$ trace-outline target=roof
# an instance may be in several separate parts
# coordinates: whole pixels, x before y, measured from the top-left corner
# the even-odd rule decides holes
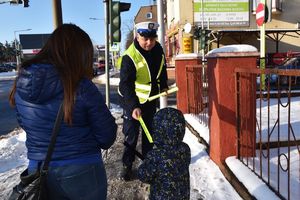
[[[212,30],[212,32],[223,33],[243,33],[243,34],[248,32],[251,33],[260,33],[260,29],[239,29],[231,30],[233,29],[228,30],[224,30],[224,29],[222,30]],[[285,34],[291,32],[298,33],[296,34],[300,35],[300,29],[265,29],[266,34],[270,34],[275,33]]]
[[[147,5],[149,6],[144,6],[140,7],[140,8],[136,15],[134,19],[135,24],[140,22],[147,21],[153,21],[157,22],[157,5]],[[147,12],[151,12],[153,16],[152,17],[154,18],[150,19],[147,19],[146,17],[146,13],[149,13]]]
[[[247,40],[249,36],[250,35],[254,35],[255,37],[260,38],[260,29],[228,29],[222,30],[211,30],[212,35],[214,35],[217,40],[217,44],[221,41],[223,37],[227,36],[232,37],[237,37],[240,41],[241,44],[243,40]],[[300,36],[300,29],[265,29],[265,33],[267,37],[274,41],[278,44],[282,39],[285,36],[296,37]],[[278,52],[278,48],[277,46],[276,52]]]
[[[212,33],[214,33],[218,36],[222,36],[221,37],[227,34],[233,34],[231,33],[242,34],[248,33],[251,34],[257,34],[258,38],[259,37],[260,29],[238,29],[234,30],[230,29],[232,30],[212,30]],[[271,34],[280,34],[284,36],[286,35],[290,36],[292,36],[287,34],[290,33],[295,33],[298,35],[300,35],[300,29],[266,29],[265,32],[268,37],[274,40],[277,40],[277,38],[271,36],[275,36]],[[280,37],[279,42],[281,39]]]

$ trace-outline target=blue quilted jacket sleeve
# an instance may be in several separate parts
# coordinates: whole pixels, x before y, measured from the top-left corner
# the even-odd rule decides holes
[[[96,86],[92,82],[85,80],[82,84],[87,86],[81,90],[79,95],[83,100],[78,102],[84,102],[86,109],[88,118],[88,122],[90,125],[92,134],[94,135],[101,149],[107,149],[115,142],[116,136],[117,126],[115,122],[115,118],[111,114],[105,103],[102,94],[98,90]],[[74,116],[75,118],[78,116]]]

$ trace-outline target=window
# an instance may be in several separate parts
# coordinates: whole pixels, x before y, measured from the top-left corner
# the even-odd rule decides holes
[[[152,13],[150,12],[149,11],[146,15],[147,20],[148,19],[152,19]]]

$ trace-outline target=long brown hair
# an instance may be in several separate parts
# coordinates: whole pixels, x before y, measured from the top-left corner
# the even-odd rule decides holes
[[[72,124],[72,114],[75,101],[76,90],[79,83],[81,79],[85,78],[92,79],[93,75],[93,46],[90,38],[87,33],[77,26],[73,24],[63,24],[54,31],[50,36],[46,44],[36,56],[22,63],[21,68],[25,68],[30,65],[36,63],[48,63],[52,64],[57,70],[63,85],[64,93],[64,119],[68,124]],[[11,105],[15,106],[14,96],[16,89],[16,79],[9,98]]]

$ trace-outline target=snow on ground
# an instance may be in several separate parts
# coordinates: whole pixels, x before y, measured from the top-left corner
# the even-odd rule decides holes
[[[210,159],[206,151],[205,146],[199,143],[197,138],[186,128],[186,134],[184,140],[190,147],[191,151],[190,177],[191,191],[191,199],[208,199],[221,200],[226,199],[237,200],[241,199],[237,193],[225,178],[217,166]],[[6,199],[13,186],[17,184],[19,175],[22,170],[24,170],[27,164],[25,142],[26,135],[24,131],[19,129],[1,138],[0,139],[0,199]],[[110,110],[113,114],[116,112],[120,113],[120,108],[115,107]]]
[[[217,166],[209,157],[206,151],[205,146],[199,143],[197,138],[187,129],[184,141],[190,146],[191,150],[190,178],[191,190],[191,199],[212,199],[216,200],[227,199],[241,199],[240,197],[224,177]],[[5,199],[13,186],[18,182],[18,177],[21,171],[25,169],[27,164],[25,143],[24,143],[26,135],[21,129],[18,129],[4,137],[0,137],[0,199]],[[226,161],[227,164],[240,181],[245,184],[251,194],[258,199],[278,199],[278,197],[247,167],[234,157],[229,157]],[[198,132],[199,132],[206,142],[209,143],[209,132],[208,127],[204,124],[199,123],[197,116],[190,114],[186,114],[185,117],[189,124]],[[299,195],[299,173],[297,170],[291,170],[291,177],[298,177],[292,180],[296,182],[292,186],[292,190],[291,199],[298,199]],[[300,98],[294,98],[292,106],[292,116],[296,116],[295,112],[300,113]],[[300,118],[295,117],[291,120],[294,130],[300,130]],[[291,152],[293,163],[299,164],[299,154],[296,150]],[[277,114],[277,109],[276,102],[271,101],[270,114]],[[106,82],[105,74],[104,74],[95,78],[94,81],[102,84]],[[120,80],[116,77],[110,77],[110,85],[117,85]],[[0,72],[0,79],[5,80],[9,77],[14,78],[16,74],[6,74],[6,77]],[[112,113],[120,112],[119,107],[111,108]],[[282,117],[286,116],[286,110],[282,108],[281,113]],[[268,114],[265,106],[262,111],[264,116]],[[287,121],[281,120],[281,125],[287,124]],[[282,184],[281,188],[283,188],[288,184]],[[267,130],[264,125],[261,130]],[[276,159],[276,157],[272,157],[271,162]],[[276,116],[270,118],[275,120]],[[286,135],[281,136],[286,138]]]
[[[12,71],[8,72],[1,72],[0,75],[0,80],[11,80],[15,79],[17,75],[17,71]]]
[[[270,137],[270,141],[277,141],[279,136],[281,141],[287,140],[290,127],[293,131],[294,135],[289,135],[292,142],[295,135],[296,140],[300,140],[300,120],[299,116],[300,110],[300,97],[293,97],[291,101],[290,114],[290,122],[288,116],[289,107],[283,107],[287,105],[287,98],[282,98],[280,99],[282,106],[278,106],[278,99],[270,99],[270,102],[266,101],[260,102],[257,99],[257,107],[262,103],[261,113],[257,108],[257,117],[261,114],[262,116],[262,122],[261,126],[262,132],[261,138],[263,142],[267,142],[268,136]],[[249,169],[256,165],[255,170],[257,174],[260,174],[259,151],[255,154],[258,155],[254,159],[250,158],[245,162],[249,164],[249,168],[234,156],[226,159],[226,163],[231,170],[239,180],[240,182],[244,183],[250,194],[256,197],[256,199],[279,199],[267,186],[264,182],[255,175],[253,171]],[[274,188],[278,188],[277,183],[278,182],[277,177],[278,169],[280,172],[280,183],[279,185],[281,194],[287,198],[288,185],[286,177],[287,177],[287,172],[278,168],[278,159],[280,159],[281,168],[286,169],[288,165],[287,160],[284,156],[288,156],[289,152],[287,148],[281,148],[279,149],[270,149],[270,183]],[[291,200],[298,200],[300,195],[300,170],[299,172],[300,154],[299,150],[295,147],[290,147],[290,175],[291,179],[290,184],[290,194]],[[209,133],[208,126],[199,122],[194,114],[186,114],[185,118],[188,122],[200,135],[209,145]],[[267,180],[268,168],[268,160],[262,156],[262,175],[266,181]],[[273,130],[272,134],[268,133],[268,126],[270,126],[269,130],[271,130],[276,123],[279,118],[280,126],[276,125],[275,129]],[[257,132],[257,141],[259,141],[259,135]],[[262,154],[267,155],[266,149]],[[268,123],[268,114],[270,116],[270,120]],[[278,158],[278,152],[280,152],[280,156]],[[270,106],[268,110],[268,102]],[[278,109],[279,111],[279,115],[277,115]]]
[[[236,192],[233,188],[228,182],[218,167],[210,158],[206,151],[206,147],[202,144],[199,143],[197,137],[192,134],[187,128],[186,130],[186,134],[184,138],[184,142],[188,144],[191,150],[190,178],[191,194],[191,199],[204,199],[219,200],[224,199],[237,200],[241,198]]]

